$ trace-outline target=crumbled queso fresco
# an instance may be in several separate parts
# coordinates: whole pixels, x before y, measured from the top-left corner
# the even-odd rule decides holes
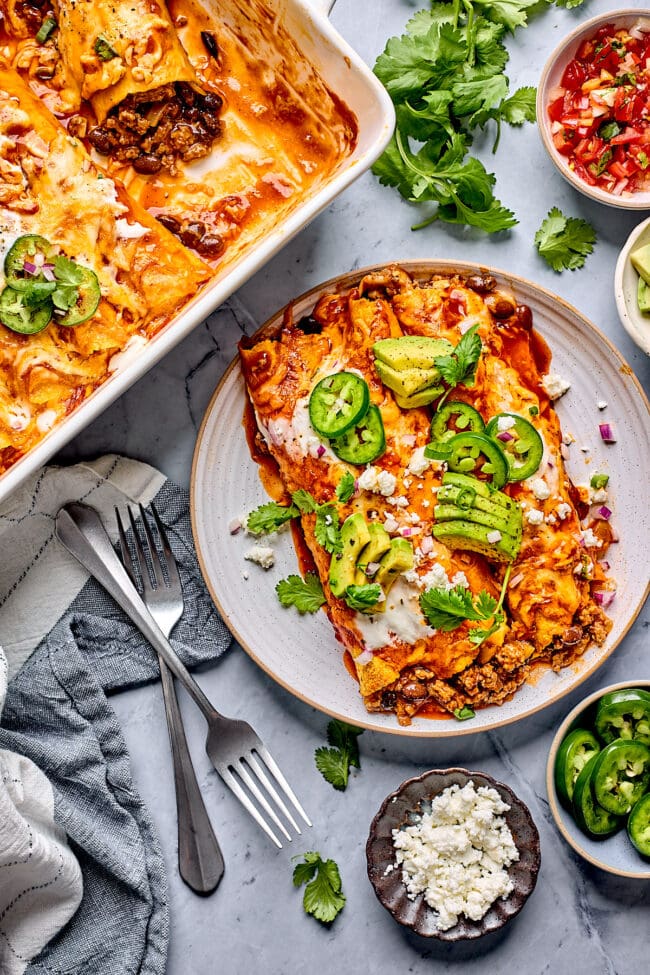
[[[520,859],[510,830],[502,814],[510,809],[494,788],[480,786],[477,790],[471,780],[462,788],[453,784],[432,800],[430,812],[423,813],[420,822],[392,832],[397,864],[402,867],[402,878],[411,901],[422,893],[426,902],[437,914],[436,927],[442,931],[452,928],[462,914],[472,920],[480,920],[497,898],[506,898],[514,888],[506,868]]]

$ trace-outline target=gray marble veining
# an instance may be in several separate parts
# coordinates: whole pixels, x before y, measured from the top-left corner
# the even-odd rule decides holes
[[[354,773],[346,794],[335,792],[314,769],[313,752],[323,742],[328,718],[294,699],[268,677],[237,647],[199,678],[209,696],[228,713],[251,718],[297,788],[315,825],[288,849],[276,852],[224,787],[204,756],[202,719],[185,697],[182,702],[195,763],[226,860],[226,876],[215,895],[205,900],[196,897],[177,879],[174,799],[163,709],[158,689],[146,687],[112,698],[132,755],[135,779],[158,825],[168,863],[172,917],[169,975],[250,975],[312,975],[318,972],[458,972],[572,975],[577,969],[596,975],[636,975],[647,970],[650,885],[608,876],[578,859],[553,827],[544,786],[546,756],[554,728],[574,702],[605,683],[649,675],[647,607],[613,658],[581,688],[561,702],[512,726],[454,741],[408,741],[366,732],[360,740],[363,770]],[[397,259],[448,257],[476,261],[529,277],[577,306],[617,345],[647,390],[650,386],[650,361],[631,343],[618,320],[613,297],[613,271],[618,250],[641,215],[620,213],[582,198],[560,178],[547,158],[534,125],[503,130],[498,154],[492,156],[489,136],[476,144],[487,167],[496,173],[498,196],[519,215],[519,226],[493,239],[472,231],[435,225],[416,234],[409,231],[418,214],[367,173],[195,332],[69,446],[59,459],[70,460],[116,450],[148,461],[187,485],[196,434],[205,408],[242,332],[249,332],[294,295],[331,276],[366,264]],[[542,870],[530,902],[496,942],[466,948],[428,944],[405,934],[377,902],[366,877],[364,849],[369,823],[384,797],[407,776],[449,764],[481,769],[509,783],[529,806],[542,835]],[[546,9],[511,40],[510,85],[536,84],[545,59],[560,38],[578,21],[612,7],[611,0],[592,0],[577,10]],[[338,0],[332,22],[370,64],[420,4],[417,0]],[[348,905],[330,929],[303,914],[300,892],[291,886],[292,855],[313,848],[339,861]],[[600,242],[583,270],[556,275],[537,256],[532,239],[545,214],[555,204],[568,214],[591,220]]]

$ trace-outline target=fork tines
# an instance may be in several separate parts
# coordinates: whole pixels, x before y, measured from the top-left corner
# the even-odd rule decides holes
[[[301,836],[301,830],[292,813],[270,780],[268,772],[279,786],[308,826],[312,826],[311,822],[277,764],[262,742],[258,739],[249,752],[230,764],[221,763],[217,770],[225,782],[239,799],[246,809],[279,849],[283,845],[251,799],[252,795],[267,815],[287,840],[291,843],[292,837],[266,796],[271,798],[277,808],[297,833]],[[266,794],[261,790],[260,785],[266,790]]]

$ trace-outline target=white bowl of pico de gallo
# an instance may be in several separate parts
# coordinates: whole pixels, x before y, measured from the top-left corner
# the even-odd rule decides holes
[[[566,37],[549,58],[543,70],[537,94],[537,119],[544,146],[560,172],[576,189],[599,202],[626,209],[650,209],[650,9],[631,8],[611,11],[588,20]]]

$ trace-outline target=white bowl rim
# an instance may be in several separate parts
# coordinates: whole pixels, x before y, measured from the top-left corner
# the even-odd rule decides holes
[[[633,340],[646,354],[650,355],[650,317],[648,321],[648,332],[646,336],[638,327],[634,315],[629,311],[623,285],[623,277],[630,254],[635,244],[646,230],[650,230],[650,216],[633,228],[620,251],[615,268],[614,283],[615,299],[620,322]]]
[[[537,89],[536,107],[537,125],[544,146],[550,159],[563,177],[577,190],[596,201],[619,209],[636,210],[650,210],[650,190],[627,198],[617,197],[599,188],[590,186],[572,172],[563,161],[563,157],[555,149],[550,136],[550,127],[546,113],[548,78],[556,63],[579,38],[603,24],[611,21],[616,23],[627,18],[650,18],[650,8],[625,7],[619,10],[615,9],[595,16],[575,27],[554,49],[544,64]]]
[[[619,876],[650,881],[650,861],[644,871],[633,871],[621,869],[598,859],[581,847],[566,828],[562,819],[560,805],[554,784],[554,768],[557,751],[571,724],[583,711],[606,694],[618,690],[638,688],[650,688],[650,680],[643,678],[638,680],[630,679],[602,687],[581,700],[567,715],[556,732],[550,747],[546,770],[546,789],[553,818],[556,826],[568,844],[584,859],[593,865],[605,871]]]

